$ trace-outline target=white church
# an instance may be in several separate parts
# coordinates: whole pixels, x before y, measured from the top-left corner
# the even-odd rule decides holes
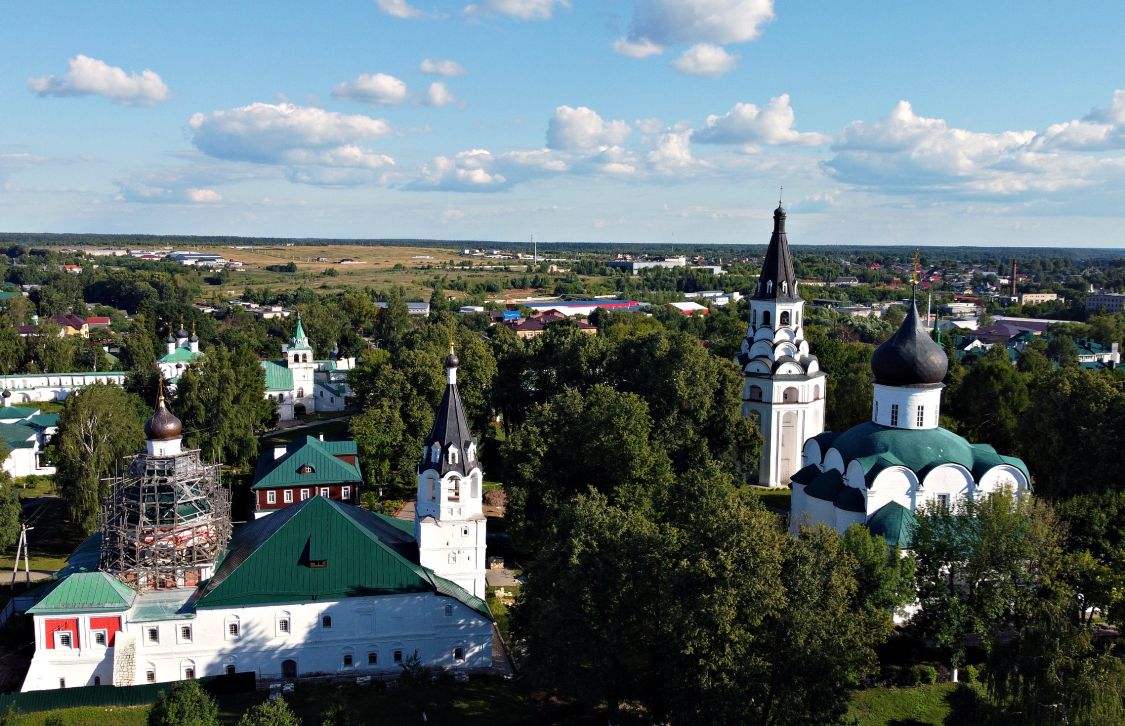
[[[855,523],[866,526],[872,533],[884,536],[889,545],[909,549],[915,511],[929,502],[947,507],[962,499],[1010,488],[1018,498],[1030,490],[1030,473],[1022,460],[1000,454],[989,444],[975,444],[939,426],[941,395],[949,361],[944,351],[926,332],[914,303],[897,333],[873,351],[874,392],[871,419],[842,433],[824,432],[826,379],[802,334],[803,302],[799,296],[785,229],[786,213],[780,205],[774,213],[774,229],[757,288],[751,301],[749,330],[736,360],[744,370],[743,416],[757,416],[763,436],[758,484],[771,487],[792,486],[790,530],[795,535],[801,526],[824,524],[842,532]]]
[[[182,425],[161,400],[146,427],[147,442],[104,510],[102,529],[80,547],[53,581],[32,592],[35,602],[27,611],[34,619],[35,651],[22,691],[88,686],[126,686],[249,671],[265,682],[314,675],[394,677],[415,653],[428,668],[450,671],[487,671],[493,666],[493,622],[484,598],[486,524],[482,509],[482,472],[456,384],[457,358],[451,354],[446,362],[449,382],[419,468],[416,522],[402,521],[317,495],[239,527],[230,538],[224,489],[210,487],[198,450],[182,449]],[[157,499],[144,496],[143,487],[156,488]]]

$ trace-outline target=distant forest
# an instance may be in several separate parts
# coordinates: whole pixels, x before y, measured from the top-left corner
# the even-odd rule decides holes
[[[158,245],[174,247],[209,246],[278,246],[291,245],[312,246],[335,245],[428,247],[443,248],[485,248],[531,252],[531,244],[526,241],[463,240],[457,239],[360,239],[118,234],[31,233],[0,233],[0,245],[129,247]],[[1125,259],[1125,249],[1046,247],[982,247],[951,246],[921,246],[923,261],[950,260],[985,264],[1003,261],[1054,258],[1095,263]],[[572,253],[605,254],[626,251],[630,253],[657,256],[686,254],[721,258],[764,255],[767,239],[760,244],[670,243],[548,241],[538,243],[540,255],[563,252]],[[808,245],[792,244],[793,249],[803,255],[836,256],[910,259],[914,253],[914,245]]]

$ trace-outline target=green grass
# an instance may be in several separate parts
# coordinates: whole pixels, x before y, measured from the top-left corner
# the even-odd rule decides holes
[[[951,710],[946,697],[953,692],[955,684],[947,683],[927,686],[900,688],[875,688],[858,691],[854,694],[848,716],[856,719],[858,726],[873,726],[897,723],[942,725]]]
[[[28,559],[29,568],[33,571],[57,571],[63,568],[67,560],[67,556],[42,555],[31,553]],[[10,553],[0,556],[0,582],[10,582],[14,559],[14,553]],[[19,564],[19,568],[22,575],[24,564],[22,555]],[[18,574],[17,581],[21,581]]]
[[[40,476],[36,475],[20,478],[15,480],[14,485],[20,498],[27,499],[43,496],[55,495],[57,493],[54,478],[49,476]]]
[[[766,508],[776,512],[788,513],[790,509],[791,495],[791,490],[787,489],[769,489],[753,488],[752,490]]]
[[[51,717],[59,719],[67,726],[103,726],[108,723],[117,726],[143,726],[147,723],[148,706],[135,707],[85,707],[21,714],[14,719],[16,726],[41,726]]]

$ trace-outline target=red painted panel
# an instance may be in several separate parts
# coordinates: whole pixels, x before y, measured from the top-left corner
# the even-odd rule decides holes
[[[107,644],[110,648],[114,646],[115,638],[116,633],[120,631],[120,619],[117,615],[110,617],[90,617],[90,630],[107,630]]]
[[[72,648],[79,648],[78,631],[78,620],[75,618],[64,618],[62,619],[49,619],[44,621],[45,643],[45,648],[50,649],[55,649],[55,639],[54,634],[58,632],[67,632],[71,633]]]

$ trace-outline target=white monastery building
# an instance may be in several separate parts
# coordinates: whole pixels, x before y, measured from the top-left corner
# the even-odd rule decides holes
[[[780,205],[774,212],[774,226],[759,281],[750,302],[750,321],[747,334],[735,359],[744,372],[743,417],[756,416],[763,436],[757,483],[770,487],[783,487],[800,467],[802,444],[823,431],[826,378],[803,336],[803,302],[797,291],[797,282],[785,230],[786,212]]]
[[[440,506],[411,524],[317,495],[242,526],[230,537],[229,504],[214,467],[201,462],[199,451],[182,449],[182,423],[167,410],[161,394],[155,414],[146,425],[147,449],[134,458],[104,507],[102,528],[77,550],[54,581],[34,592],[35,651],[23,691],[83,686],[125,686],[250,671],[263,680],[299,678],[304,675],[396,675],[414,654],[428,668],[461,671],[490,669],[492,662],[492,617],[483,599],[485,526],[480,505],[481,472],[455,384],[456,358],[449,357],[450,384],[434,430],[442,440],[427,439],[440,453],[434,467],[420,467],[420,490],[429,491],[429,481],[440,482]]]
[[[916,510],[928,503],[948,507],[960,500],[1009,488],[1018,498],[1030,490],[1030,475],[1022,459],[1001,455],[989,444],[975,444],[939,426],[941,395],[948,362],[945,352],[926,333],[914,303],[898,331],[874,351],[871,364],[874,379],[874,393],[871,420],[841,433],[822,433],[805,441],[803,451],[804,467],[793,475],[790,526],[794,535],[802,525],[826,524],[841,533],[854,523],[866,526],[874,534],[882,535],[890,545],[909,550]]]

